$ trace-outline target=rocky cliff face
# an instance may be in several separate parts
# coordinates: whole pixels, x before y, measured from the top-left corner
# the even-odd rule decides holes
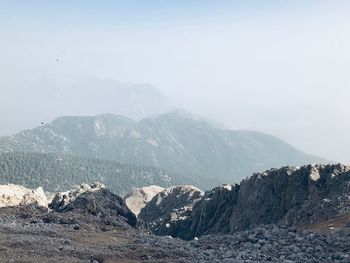
[[[135,188],[126,195],[124,199],[126,204],[131,211],[137,216],[140,212],[140,210],[146,206],[146,204],[152,200],[152,198],[160,192],[164,190],[164,188],[156,185],[152,185],[150,186],[138,188]]]
[[[259,225],[277,224],[284,227],[297,226],[305,226],[320,223],[339,218],[344,215],[350,215],[350,166],[337,165],[309,165],[301,167],[283,167],[279,169],[271,169],[261,173],[257,173],[245,179],[239,184],[217,187],[203,194],[200,190],[189,187],[171,187],[158,194],[141,210],[140,218],[149,224],[151,230],[158,235],[170,235],[186,239],[209,234],[225,234],[250,229]]]
[[[190,228],[191,228],[192,237],[211,233],[222,232],[226,233],[230,232],[230,219],[237,201],[237,197],[239,192],[239,185],[223,185],[225,186],[215,188],[211,190],[206,192],[201,200],[197,202],[192,211],[191,219],[192,221]]]
[[[240,185],[219,187],[205,193],[202,199],[193,206],[191,231],[193,236],[208,234],[233,232],[250,228],[262,224],[280,223],[287,226],[306,225],[324,221],[346,214],[350,212],[350,166],[338,165],[311,165],[300,167],[284,167],[280,169],[272,169],[262,173],[257,173],[242,181]]]
[[[152,232],[158,235],[167,235],[180,237],[186,239],[188,238],[190,223],[191,225],[191,218],[192,208],[196,201],[200,200],[204,192],[193,186],[182,185],[184,186],[174,186],[166,189],[155,195],[152,199],[141,211],[139,215],[139,218],[145,221],[148,225]]]

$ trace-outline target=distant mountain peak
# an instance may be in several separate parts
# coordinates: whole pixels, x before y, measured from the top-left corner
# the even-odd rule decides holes
[[[176,108],[172,110],[166,113],[165,113],[155,116],[155,118],[170,118],[174,117],[183,119],[192,120],[198,122],[202,122],[207,124],[215,128],[224,129],[228,128],[223,124],[219,122],[215,121],[203,116],[194,114],[189,112],[184,109],[180,108]]]
[[[167,113],[161,114],[164,115],[171,115],[180,117],[185,118],[196,120],[202,119],[201,118],[201,117],[197,115],[193,114],[189,112],[184,109],[180,108],[176,108]]]
[[[127,116],[135,120],[140,120],[147,117],[162,114],[167,112],[174,108],[174,103],[156,87],[148,83],[126,84],[110,79],[102,79],[91,77],[75,81],[66,82],[49,78],[43,78],[34,83],[28,85],[26,92],[22,95],[32,99],[23,100],[21,108],[17,115],[6,123],[2,123],[3,126],[8,126],[10,131],[15,129],[11,125],[16,127],[16,131],[25,129],[28,127],[34,127],[38,124],[42,123],[46,123],[58,116],[93,116],[106,113]],[[30,108],[30,111],[26,110]]]

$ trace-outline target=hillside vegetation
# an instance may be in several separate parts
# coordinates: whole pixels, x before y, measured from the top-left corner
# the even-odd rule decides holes
[[[114,115],[104,115],[85,117],[60,117],[50,123],[31,130],[24,131],[14,136],[0,138],[0,152],[29,152],[54,153],[74,155],[92,158],[115,160],[119,162],[135,165],[159,167],[175,174],[183,174],[197,182],[196,186],[205,190],[219,184],[237,182],[255,172],[285,165],[300,165],[317,162],[323,162],[323,159],[303,153],[285,142],[273,136],[259,132],[224,129],[206,120],[197,117],[183,111],[174,111],[170,113],[137,121],[126,117]],[[183,184],[188,182],[179,182]]]
[[[83,183],[102,182],[107,185],[114,192],[123,195],[134,187],[140,187],[146,185],[155,184],[163,186],[169,186],[180,181],[186,181],[187,179],[178,175],[174,176],[168,174],[165,170],[153,167],[140,166],[127,164],[122,164],[115,161],[89,158],[83,158],[66,155],[54,154],[26,153],[0,153],[0,184],[5,184],[10,183],[23,185],[32,188],[42,186],[45,190],[54,192],[71,189],[75,185]]]

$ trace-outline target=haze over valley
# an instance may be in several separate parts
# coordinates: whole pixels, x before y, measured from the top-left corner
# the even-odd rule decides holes
[[[155,87],[178,108],[221,122],[233,129],[256,130],[277,136],[305,152],[320,156],[333,161],[350,162],[347,151],[350,144],[347,135],[350,131],[349,115],[350,109],[346,100],[349,96],[349,81],[348,66],[350,58],[349,45],[349,3],[341,0],[334,4],[328,1],[289,1],[283,5],[273,4],[232,2],[228,1],[215,5],[206,0],[200,7],[193,3],[182,3],[160,4],[156,9],[133,3],[94,8],[93,4],[84,6],[63,2],[37,8],[28,3],[19,5],[16,1],[1,1],[1,18],[0,69],[3,73],[0,82],[0,116],[2,123],[0,135],[11,135],[28,128],[34,128],[43,121],[48,122],[63,115],[93,115],[111,113],[124,115],[124,111],[116,112],[110,105],[113,97],[104,96],[105,104],[99,101],[110,80],[128,84],[147,83]],[[80,92],[90,84],[96,88],[90,93]],[[79,92],[79,101],[62,102],[63,98],[75,98]],[[89,103],[94,96],[98,105]],[[102,81],[96,87],[94,80]],[[58,96],[51,106],[53,96]],[[155,103],[154,107],[164,107]],[[60,98],[60,92],[66,88]],[[82,10],[78,14],[74,10]]]
[[[350,2],[344,0],[276,1],[239,0],[119,1],[81,1],[0,0],[0,262],[21,263],[25,262],[130,263],[142,262],[159,263],[248,263],[299,263],[350,263],[350,254],[350,127],[350,73]]]

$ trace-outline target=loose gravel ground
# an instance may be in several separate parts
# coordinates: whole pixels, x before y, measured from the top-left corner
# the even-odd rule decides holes
[[[161,237],[150,234],[143,230],[131,228],[127,229],[110,227],[105,229],[93,223],[89,226],[86,222],[79,224],[46,223],[41,220],[40,212],[33,213],[32,217],[22,213],[15,209],[0,209],[0,262],[92,262],[96,263],[125,262],[274,262],[331,262],[346,263],[350,262],[350,228],[346,227],[324,231],[324,229],[314,229],[280,228],[275,225],[263,226],[229,235],[201,236],[198,240],[186,241],[165,236]]]

